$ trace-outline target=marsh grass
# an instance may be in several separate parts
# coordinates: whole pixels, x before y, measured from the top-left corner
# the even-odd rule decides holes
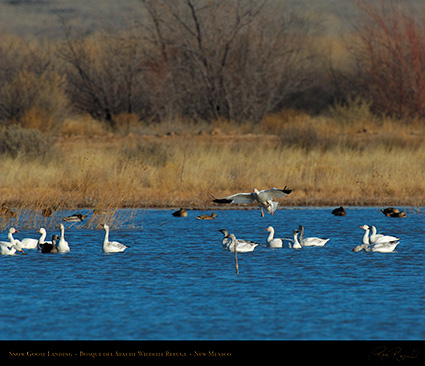
[[[354,105],[333,110],[328,114],[314,117],[304,113],[289,110],[282,114],[269,116],[258,124],[219,120],[210,124],[190,124],[185,131],[184,122],[155,125],[156,133],[111,133],[99,127],[100,134],[76,135],[63,135],[55,142],[53,157],[29,160],[19,156],[2,155],[0,162],[0,201],[6,203],[18,213],[11,219],[1,218],[0,224],[2,228],[13,223],[17,226],[38,228],[41,224],[51,227],[59,224],[62,214],[67,210],[88,209],[96,213],[89,216],[87,221],[78,225],[94,228],[105,222],[117,226],[132,225],[132,218],[122,214],[121,208],[181,207],[207,209],[212,207],[211,195],[217,197],[240,191],[250,191],[254,188],[282,187],[288,185],[294,192],[281,200],[281,205],[394,205],[399,204],[417,206],[425,204],[425,181],[421,174],[425,157],[425,129],[420,120],[401,122],[395,119],[371,117],[363,104]],[[51,218],[44,218],[41,214],[42,209],[50,206],[58,207]],[[350,123],[343,123],[346,118],[351,118]]]
[[[134,222],[135,216],[135,210],[122,209],[116,206],[105,207],[102,209],[86,210],[63,210],[59,209],[54,211],[51,216],[47,217],[42,214],[43,209],[18,206],[13,208],[15,215],[11,217],[0,216],[0,230],[5,230],[11,227],[19,229],[30,229],[37,230],[42,227],[48,230],[60,230],[59,226],[62,222],[67,228],[84,229],[103,229],[102,224],[107,224],[115,229],[126,228],[137,228]],[[61,219],[75,212],[79,212],[87,215],[86,219],[81,222],[66,223]]]

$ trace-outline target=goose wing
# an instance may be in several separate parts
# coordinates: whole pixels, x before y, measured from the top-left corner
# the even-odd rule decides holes
[[[213,199],[213,202],[218,203],[226,203],[245,204],[254,203],[256,199],[255,198],[255,194],[253,193],[237,193],[223,198],[217,199]]]
[[[259,200],[263,200],[266,201],[274,199],[272,198],[277,198],[282,197],[292,192],[292,190],[288,189],[286,187],[283,189],[272,188],[268,190],[262,190],[258,192],[258,194]]]

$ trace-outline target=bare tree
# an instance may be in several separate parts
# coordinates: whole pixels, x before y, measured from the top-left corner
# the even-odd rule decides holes
[[[153,45],[158,48],[167,72],[163,73],[173,86],[169,88],[175,97],[166,97],[167,101],[172,101],[180,114],[207,119],[216,119],[220,117],[235,119],[250,119],[257,120],[281,104],[289,94],[297,90],[303,80],[302,60],[308,57],[306,50],[309,44],[307,21],[283,8],[276,8],[267,1],[239,0],[230,2],[222,0],[213,1],[199,0],[170,1],[160,0],[142,0],[152,21],[147,28]]]
[[[382,0],[378,6],[366,1],[360,1],[359,5],[363,16],[363,21],[358,31],[360,38],[360,48],[357,53],[362,70],[364,79],[363,87],[367,98],[371,100],[376,111],[402,117],[419,115],[425,116],[425,27],[418,20],[413,10],[404,2],[393,0]]]

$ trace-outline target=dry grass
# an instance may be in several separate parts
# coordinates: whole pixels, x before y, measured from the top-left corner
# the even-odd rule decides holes
[[[92,121],[86,135],[63,135],[56,143],[53,159],[31,160],[4,156],[0,161],[0,201],[21,209],[33,208],[40,211],[43,207],[52,206],[67,209],[86,207],[109,212],[121,207],[191,207],[206,208],[211,206],[211,194],[217,197],[240,191],[250,191],[255,187],[262,188],[290,186],[294,192],[282,200],[282,205],[425,205],[425,181],[420,174],[425,157],[424,130],[419,120],[403,126],[400,121],[388,119],[372,120],[361,118],[344,124],[339,120],[345,111],[333,111],[330,116],[312,117],[306,114],[288,111],[278,116],[270,116],[259,125],[239,124],[223,120],[211,125],[192,125],[184,130],[181,125],[164,124],[155,126],[156,134],[131,133],[126,135],[109,133],[100,123]]]

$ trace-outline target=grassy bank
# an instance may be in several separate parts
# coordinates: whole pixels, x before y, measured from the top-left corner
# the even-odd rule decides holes
[[[294,192],[281,200],[281,205],[291,206],[298,205],[425,205],[425,182],[422,171],[425,158],[425,128],[420,121],[410,121],[409,125],[387,118],[379,120],[364,113],[356,115],[351,109],[349,117],[343,109],[334,111],[327,116],[313,117],[307,114],[288,111],[280,115],[270,116],[257,125],[218,121],[211,124],[191,123],[184,121],[140,126],[129,123],[122,130],[112,134],[98,121],[84,122],[85,129],[79,128],[80,120],[70,120],[65,123],[61,132],[52,143],[52,148],[43,158],[29,159],[26,155],[2,156],[0,163],[0,200],[13,207],[36,208],[55,206],[62,208],[86,207],[96,209],[124,207],[189,207],[205,209],[212,206],[211,195],[218,197],[241,191],[289,186]]]

